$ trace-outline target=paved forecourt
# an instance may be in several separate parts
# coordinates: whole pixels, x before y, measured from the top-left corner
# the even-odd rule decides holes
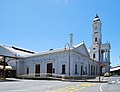
[[[0,92],[9,92],[7,91],[12,92],[77,92],[81,91],[81,92],[85,90],[89,89],[93,90],[90,88],[97,86],[97,83],[80,82],[69,82],[65,81],[51,80],[10,80],[6,81],[1,81],[0,84]],[[99,85],[98,88],[99,90]]]
[[[108,83],[99,83],[95,81],[91,82],[93,81],[83,82],[70,82],[66,81],[50,80],[27,80],[21,79],[23,80],[17,79],[9,79],[6,81],[0,81],[0,92],[9,92],[7,91],[12,92],[108,92],[106,91],[113,92],[120,92],[120,77],[110,77],[105,79],[108,80]]]

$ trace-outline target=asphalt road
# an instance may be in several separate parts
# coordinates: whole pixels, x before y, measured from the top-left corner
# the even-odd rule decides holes
[[[120,92],[120,76],[114,76],[116,77],[111,77],[107,78],[108,82],[109,83],[102,84],[100,87],[100,91],[103,92]]]
[[[65,81],[51,80],[19,80],[13,79],[6,81],[1,81],[0,84],[0,92],[108,92],[106,91],[113,92],[120,92],[120,77],[109,77],[111,78],[106,78],[108,81],[108,83],[104,83],[90,82],[69,82]]]

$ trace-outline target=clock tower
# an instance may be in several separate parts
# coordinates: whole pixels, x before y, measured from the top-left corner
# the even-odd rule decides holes
[[[96,13],[96,16],[94,20],[93,21],[92,25],[93,29],[92,40],[92,44],[95,45],[98,43],[101,43],[102,39],[102,35],[101,30],[102,24],[101,20],[100,20],[98,15]]]
[[[93,32],[92,35],[92,42],[90,50],[91,51],[90,55],[94,60],[98,61],[98,53],[99,47],[101,45],[102,41],[102,35],[101,31],[102,23],[98,15],[96,13],[96,15],[92,23]],[[98,45],[99,45],[99,46],[98,46]]]
[[[96,15],[92,23],[93,32],[92,33],[92,43],[90,49],[90,57],[94,60],[98,62],[100,62],[100,69],[102,70],[100,70],[102,75],[107,72],[110,73],[110,50],[111,48],[110,43],[106,42],[108,43],[102,43],[102,32],[101,31],[102,23],[98,15],[96,13]]]

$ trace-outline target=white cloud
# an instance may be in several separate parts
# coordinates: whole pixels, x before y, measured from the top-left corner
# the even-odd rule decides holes
[[[68,6],[69,2],[68,4],[68,0],[49,0],[56,4],[64,4]]]
[[[66,0],[66,4],[68,5],[68,0]]]

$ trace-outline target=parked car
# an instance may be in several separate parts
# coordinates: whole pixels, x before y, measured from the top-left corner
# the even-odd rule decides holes
[[[110,77],[110,75],[107,71],[104,75],[104,77]]]

